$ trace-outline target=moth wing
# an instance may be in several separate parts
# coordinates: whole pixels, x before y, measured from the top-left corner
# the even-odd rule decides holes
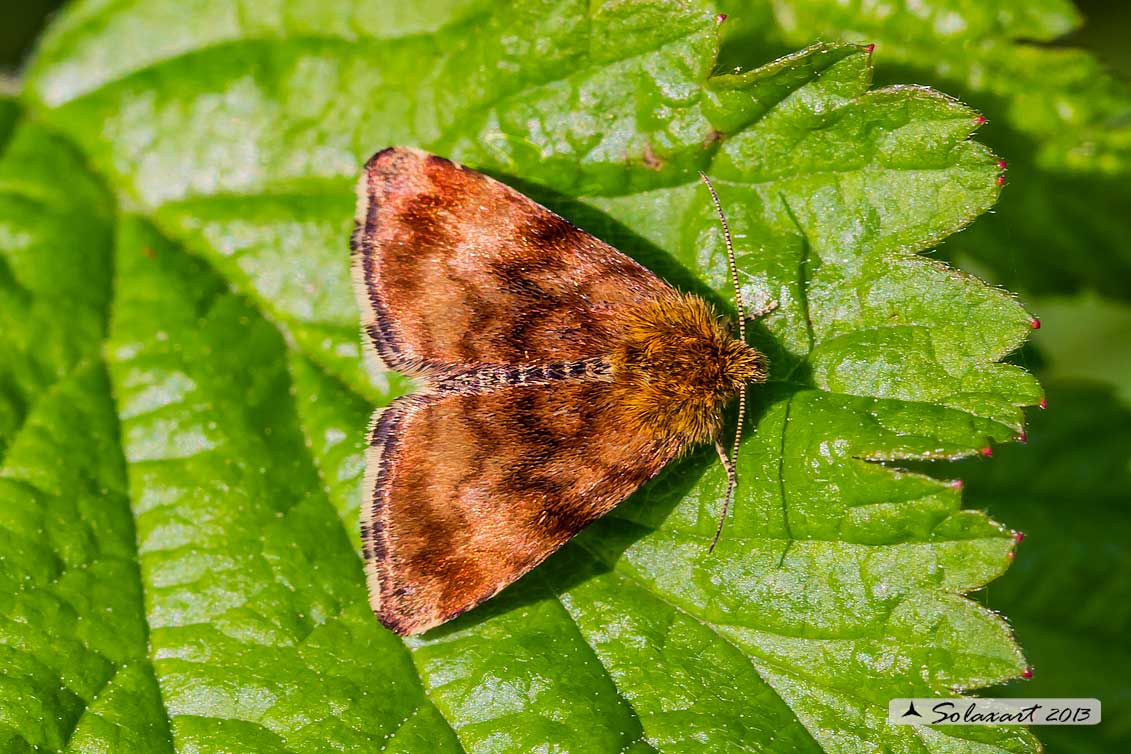
[[[421,394],[400,398],[382,413],[372,429],[362,531],[371,603],[382,624],[401,634],[416,634],[446,621],[489,598],[537,565],[592,521],[605,514],[671,460],[682,449],[679,441],[654,439],[628,429],[633,426],[612,396],[612,384],[603,382],[564,382],[549,386],[525,386],[474,394]]]
[[[411,373],[427,371],[429,364],[521,363],[574,360],[607,353],[630,304],[671,294],[672,289],[643,266],[503,183],[447,160],[412,148],[392,147],[371,157],[359,181],[356,223],[351,243],[355,289],[363,313],[363,328],[385,366]]]

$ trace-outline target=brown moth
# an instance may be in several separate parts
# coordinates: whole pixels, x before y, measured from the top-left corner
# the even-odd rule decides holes
[[[485,601],[545,559],[588,524],[603,515],[692,445],[713,441],[729,476],[720,529],[733,492],[735,470],[720,440],[724,405],[739,396],[741,417],[745,384],[766,380],[765,355],[747,345],[729,232],[713,187],[706,181],[722,220],[740,315],[736,339],[704,299],[676,291],[635,261],[500,182],[448,160],[411,148],[394,146],[370,158],[361,177],[351,250],[365,341],[383,366],[414,377],[420,389],[375,412],[369,433],[362,513],[362,537],[371,604],[382,623],[399,634],[414,634],[436,626]]]

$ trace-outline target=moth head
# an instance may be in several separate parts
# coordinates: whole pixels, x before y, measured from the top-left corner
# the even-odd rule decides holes
[[[762,352],[733,337],[727,337],[718,348],[718,359],[721,370],[721,381],[729,395],[738,394],[748,383],[765,381],[767,376],[767,358]]]

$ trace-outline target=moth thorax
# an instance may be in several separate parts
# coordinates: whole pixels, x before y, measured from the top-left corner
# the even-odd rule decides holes
[[[707,302],[695,296],[683,295],[646,305],[634,314],[613,357],[613,380],[625,393],[622,397],[644,430],[661,437],[675,437],[690,442],[706,442],[713,438],[721,425],[723,406],[749,382],[765,380],[766,362],[764,355],[729,334]]]

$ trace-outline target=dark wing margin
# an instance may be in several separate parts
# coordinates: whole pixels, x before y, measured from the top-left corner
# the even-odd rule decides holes
[[[608,352],[631,305],[674,293],[669,286],[635,261],[501,182],[442,158],[409,147],[393,147],[377,153],[367,162],[358,184],[355,226],[351,241],[353,275],[365,339],[385,366],[410,374],[427,375],[434,365],[465,366],[486,363],[509,364],[578,360]]]
[[[371,431],[362,520],[363,547],[372,608],[384,625],[399,634],[415,634],[438,625],[487,600],[548,557],[588,524],[605,514],[666,465],[682,448],[678,442],[649,439],[631,431],[606,382],[567,382],[549,386],[523,386],[488,392],[445,395],[426,394],[401,397],[378,416]]]

